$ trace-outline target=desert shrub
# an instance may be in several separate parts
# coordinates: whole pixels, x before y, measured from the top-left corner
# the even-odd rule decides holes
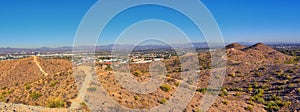
[[[134,96],[134,99],[137,100],[140,98],[138,96]]]
[[[26,88],[24,89],[29,90],[31,87],[27,85],[27,86],[24,87]]]
[[[243,91],[243,88],[233,88],[232,91]]]
[[[253,88],[251,87],[249,87],[247,88],[248,92],[252,92],[253,90]]]
[[[257,77],[261,77],[263,74],[259,72],[255,73],[255,74]]]
[[[177,86],[181,85],[180,84],[180,81],[176,81],[175,84]]]
[[[162,84],[160,87],[160,89],[166,92],[167,92],[171,90],[171,86],[166,84]]]
[[[264,98],[259,97],[258,96],[256,101],[259,103],[264,104],[265,102]]]
[[[96,90],[96,88],[94,87],[90,87],[86,89],[91,92],[97,91]]]
[[[194,112],[204,112],[200,109],[198,109]]]
[[[48,100],[48,102],[47,106],[50,108],[61,108],[65,106],[65,101],[61,100],[63,99],[57,98],[50,98],[52,99]]]
[[[276,104],[281,107],[286,107],[292,104],[290,103],[292,102],[286,101],[288,102],[285,102],[281,100],[279,100],[275,101]]]
[[[227,96],[228,94],[228,93],[227,89],[223,88],[221,90],[220,96]]]
[[[288,88],[294,88],[295,86],[295,84],[290,84],[289,83]]]
[[[285,73],[281,75],[281,78],[286,79],[292,79],[292,77],[287,73]]]
[[[258,88],[259,86],[257,82],[255,80],[254,85],[253,83],[254,88]]]
[[[10,94],[14,92],[14,90],[10,90],[6,93]]]
[[[227,102],[229,101],[224,100],[221,102],[226,105],[230,104]]]
[[[202,93],[206,93],[207,89],[208,88],[200,88],[195,91]]]
[[[2,91],[3,90],[7,89],[6,85],[5,87],[2,87]]]
[[[262,89],[257,89],[256,88],[255,93],[258,97],[260,97],[264,96],[264,90]]]
[[[171,77],[171,74],[167,74],[166,77]]]
[[[236,77],[236,74],[234,73],[230,73],[232,74],[228,74],[228,76],[232,77]]]
[[[285,72],[289,73],[296,73],[295,70],[291,69],[290,69]]]
[[[272,76],[271,75],[268,79],[272,81],[274,81],[276,79]]]
[[[248,111],[252,111],[253,110],[252,106],[248,106],[244,108],[244,109]]]
[[[30,95],[30,97],[34,100],[35,100],[41,97],[43,95],[37,92],[32,92]]]
[[[137,77],[139,77],[143,74],[139,71],[134,71],[133,75]]]
[[[103,70],[108,71],[112,71],[113,70],[111,66],[109,65]]]
[[[241,94],[242,93],[238,92],[233,95],[235,96],[240,96]]]
[[[82,102],[79,104],[83,107],[87,107],[87,104],[84,102]]]
[[[13,85],[18,86],[20,84],[17,82]]]
[[[255,103],[251,100],[249,102],[250,105],[254,106]]]
[[[4,90],[1,94],[2,96],[3,94],[3,96],[7,94],[6,90],[5,92]]]
[[[294,59],[289,59],[284,62],[286,64],[297,64],[298,63],[296,59],[297,58],[292,58]]]
[[[53,87],[60,81],[55,80],[57,81],[52,81],[50,84],[51,87]]]
[[[276,86],[275,88],[279,90],[281,90],[285,88],[285,85],[280,85],[282,86]]]
[[[166,98],[162,98],[159,102],[159,103],[164,104],[168,101],[167,100]]]
[[[300,88],[299,89],[298,87],[297,92],[300,93]]]
[[[273,94],[270,98],[269,100],[274,100],[272,101],[281,100],[283,99],[279,97],[275,94]]]
[[[281,108],[273,101],[271,101],[267,103],[265,107],[266,110],[271,111],[277,111]]]
[[[253,101],[263,104],[265,103],[265,102],[264,98],[261,97],[257,95],[255,95],[249,98],[251,99],[248,100]]]

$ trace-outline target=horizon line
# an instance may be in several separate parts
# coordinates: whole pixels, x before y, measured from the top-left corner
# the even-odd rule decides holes
[[[245,44],[243,43],[254,44],[258,43],[273,44],[300,44],[300,42],[265,42],[257,41],[255,42],[224,42],[225,46],[226,45],[234,43]],[[53,49],[57,48],[70,47],[75,47],[72,45],[62,45],[64,46],[51,47],[47,46],[49,47],[45,46],[41,47],[15,47],[5,46],[1,46],[0,48],[12,48],[27,49],[32,49],[47,48]],[[117,44],[111,43],[109,44],[102,44],[96,45],[96,47],[101,46],[117,45],[135,45],[133,44]],[[137,46],[142,46],[157,45],[167,45],[165,44],[147,44],[145,45],[139,45]],[[79,45],[81,46],[77,46],[80,47],[93,47],[93,45]],[[172,43],[174,44],[170,44],[168,45],[184,44],[189,44],[187,43]],[[206,42],[190,42],[193,43],[208,43]],[[223,44],[221,43],[216,43],[219,44]]]

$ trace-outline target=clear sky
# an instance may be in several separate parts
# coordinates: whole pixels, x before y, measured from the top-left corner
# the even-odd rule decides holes
[[[50,47],[71,46],[78,26],[81,20],[90,7],[98,0],[0,0],[0,47]],[[300,12],[299,8],[300,4],[300,0],[202,0],[214,16],[223,34],[225,41],[229,43],[232,42],[300,42]],[[176,13],[168,14],[173,11],[166,9],[162,9],[162,7],[150,6],[145,6],[123,12],[110,23],[112,25],[105,29],[108,30],[103,34],[105,38],[100,39],[99,44],[111,44],[116,36],[116,32],[120,32],[123,26],[132,24],[136,18],[132,18],[132,14],[140,15],[140,19],[144,17],[153,18],[158,18],[177,22],[179,26],[189,26],[182,30],[193,33],[198,32],[193,29],[193,25],[184,19],[186,18]],[[194,41],[205,41],[201,39],[190,39]],[[155,14],[145,13],[150,11],[156,12]],[[120,29],[116,28],[117,25]]]

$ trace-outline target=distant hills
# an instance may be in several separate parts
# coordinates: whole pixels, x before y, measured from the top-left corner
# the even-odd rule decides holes
[[[197,49],[204,48],[208,48],[208,43],[204,42],[197,42],[199,43],[194,43],[176,44],[172,44],[171,46],[167,45],[148,45],[138,46],[123,44],[112,44],[100,46],[96,46],[96,49],[97,51],[102,50],[106,50],[119,49],[119,50],[126,49],[134,48],[136,50],[158,49],[169,49],[173,47],[176,48],[188,48],[192,45]],[[18,48],[4,47],[0,48],[0,53],[13,53],[20,52],[18,53],[25,52],[43,52],[41,53],[48,52],[70,52],[74,49],[73,48],[72,46],[64,46],[66,47],[51,48],[47,47],[35,48]],[[300,46],[300,43],[288,43],[278,42],[274,43],[265,43],[266,45],[271,46],[277,46],[281,45],[286,46]],[[79,46],[81,47],[77,47],[76,49],[84,51],[89,50],[93,50],[95,47],[93,46]],[[239,44],[245,46],[243,47],[249,46],[254,44],[256,43],[248,42],[239,42]],[[214,46],[219,47],[221,46],[216,46],[216,44],[213,44]],[[234,45],[230,47],[234,47],[235,44],[231,44]],[[243,46],[238,46],[241,47]]]
[[[228,58],[229,58],[233,61],[238,62],[247,62],[252,63],[250,62],[269,64],[273,64],[286,61],[287,60],[291,59],[291,57],[280,52],[275,50],[269,46],[266,45],[262,43],[258,43],[248,47],[245,46],[237,43],[233,43],[226,46],[226,50]]]

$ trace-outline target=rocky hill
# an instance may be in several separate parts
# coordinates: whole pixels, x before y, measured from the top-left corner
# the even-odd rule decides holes
[[[300,64],[292,57],[277,51],[261,43],[256,44],[248,47],[235,43],[226,46],[227,57],[223,57],[227,60],[226,75],[225,80],[219,96],[208,111],[214,112],[219,111],[252,111],[256,112],[269,111],[300,111]],[[76,86],[75,79],[72,75],[72,65],[70,61],[62,59],[44,59],[37,57],[29,57],[24,59],[5,61],[0,61],[0,102],[0,110],[13,110],[16,108],[25,108],[23,111],[30,109],[40,110],[39,109],[60,108],[62,109],[57,111],[65,111],[71,107],[78,95],[78,91]],[[120,85],[113,75],[115,74],[109,66],[99,64],[96,68],[99,80],[109,96],[117,102],[129,108],[151,108],[168,102],[180,84],[181,74],[186,70],[181,70],[181,63],[178,57],[174,56],[169,59],[162,61],[166,66],[167,74],[163,83],[155,92],[148,94],[138,94],[127,90]],[[210,52],[202,52],[198,54],[200,67],[200,77],[198,81],[197,91],[191,101],[183,111],[191,112],[192,111],[200,111],[201,102],[207,91],[207,86],[209,82],[210,74],[214,69],[210,67]],[[138,82],[147,82],[151,77],[148,70],[151,63],[131,64],[130,70]],[[75,102],[81,104],[83,110],[88,110],[84,102]],[[92,87],[87,90],[92,92]],[[31,106],[26,109],[26,104]],[[17,105],[10,103],[16,103]]]

